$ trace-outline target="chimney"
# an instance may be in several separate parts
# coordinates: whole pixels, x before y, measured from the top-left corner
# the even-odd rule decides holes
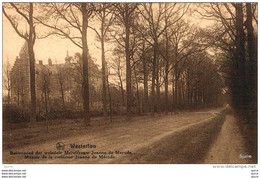
[[[43,61],[41,60],[39,60],[39,65],[43,65]]]
[[[52,61],[49,57],[48,62],[49,63],[47,64],[52,65]]]

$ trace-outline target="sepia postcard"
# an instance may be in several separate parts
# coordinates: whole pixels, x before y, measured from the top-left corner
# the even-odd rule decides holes
[[[116,2],[112,3],[78,2],[2,2],[2,160],[2,165],[15,164],[191,164],[217,164],[218,168],[226,168],[222,164],[234,164],[232,168],[238,168],[242,164],[253,170],[249,176],[258,176],[258,155],[257,82],[258,2],[217,2],[213,3],[149,2]],[[3,169],[2,176],[10,176],[10,171]],[[26,176],[25,170],[20,170],[20,177]]]

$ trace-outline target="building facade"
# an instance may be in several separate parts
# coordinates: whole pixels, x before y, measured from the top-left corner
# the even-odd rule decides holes
[[[81,91],[82,87],[82,78],[81,55],[77,54],[73,57],[69,55],[67,50],[67,55],[62,64],[54,64],[51,58],[48,59],[48,64],[43,64],[43,61],[39,60],[35,65],[36,90],[37,106],[39,110],[44,110],[47,112],[57,105],[64,106],[70,103],[79,107],[82,105]],[[10,74],[11,84],[11,101],[19,105],[25,105],[30,103],[30,73],[29,62],[28,47],[27,43],[25,43],[16,59],[13,67]],[[96,64],[90,58],[89,63],[89,77],[90,89],[96,91],[90,91],[90,94],[94,92],[96,93],[100,91],[102,82],[100,77],[101,72],[98,68]],[[101,102],[94,101],[92,103],[96,104]]]

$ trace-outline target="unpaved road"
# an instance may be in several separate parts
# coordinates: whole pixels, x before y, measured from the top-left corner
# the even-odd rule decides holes
[[[96,126],[91,128],[81,129],[79,134],[51,139],[41,143],[37,142],[10,148],[5,148],[3,154],[3,163],[205,163],[207,160],[207,154],[211,148],[212,143],[215,143],[225,119],[219,115],[222,108],[201,112],[190,112],[165,116],[163,115],[154,117],[148,116],[142,117],[138,117],[126,122],[113,123],[105,126]],[[48,151],[57,152],[56,143],[62,141],[65,145],[65,149],[61,150],[62,154],[46,154],[47,157],[51,156],[52,158],[42,158],[43,153]],[[10,151],[17,152],[27,152],[34,151],[34,158],[27,158],[22,154],[10,155]],[[96,145],[96,148],[71,148],[70,144]],[[68,154],[64,155],[65,150],[73,153],[78,151],[86,154],[80,154],[81,158],[75,158],[75,154]],[[35,155],[35,151],[42,152],[40,155]],[[125,154],[118,154],[116,151],[127,153]],[[97,158],[93,158],[92,150],[94,153]],[[102,158],[98,157],[101,155],[105,156]],[[62,131],[57,129],[61,133]]]
[[[247,152],[244,143],[243,137],[240,132],[240,130],[237,124],[236,123],[236,119],[235,117],[231,115],[227,115],[224,123],[217,138],[213,144],[211,145],[211,149],[210,149],[204,162],[206,163],[231,164],[246,164],[251,163],[252,158],[249,158],[250,153]]]

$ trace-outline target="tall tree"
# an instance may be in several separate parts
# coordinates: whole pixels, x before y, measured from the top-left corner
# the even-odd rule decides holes
[[[179,80],[183,71],[185,70],[183,70],[187,64],[188,57],[200,51],[206,50],[202,42],[200,41],[203,41],[203,37],[199,35],[199,31],[197,28],[189,26],[184,20],[179,20],[175,25],[170,28],[168,33],[173,37],[169,39],[170,46],[172,47],[172,53],[173,53],[171,62],[171,66],[168,71],[168,72],[172,71],[172,108],[177,108],[180,104],[179,102],[180,98],[179,96],[181,91],[179,91],[180,87]]]
[[[8,4],[4,4],[3,8],[3,12],[5,16],[9,21],[16,33],[27,42],[28,46],[29,61],[30,67],[30,84],[31,104],[31,109],[30,107],[31,115],[31,122],[35,122],[36,120],[36,101],[35,80],[35,62],[34,47],[36,36],[34,17],[34,7],[33,3],[29,3],[25,5],[24,3],[9,3],[10,6],[4,6]],[[9,7],[14,10],[15,10],[16,14],[20,17],[25,21],[27,25],[26,30],[28,29],[29,30],[29,34],[27,36],[27,31],[26,33],[21,29],[19,29],[19,23],[16,17],[18,16],[12,16],[7,13],[6,8],[10,8]]]
[[[254,32],[253,21],[254,15],[252,5],[254,6],[254,4],[250,3],[246,3],[246,13],[247,19],[245,23],[245,24],[247,31],[247,48],[249,60],[249,74],[248,91],[251,91],[250,100],[249,104],[252,109],[250,112],[250,118],[255,117],[257,110],[257,99],[256,101],[257,95],[257,76],[256,78],[257,72],[257,53],[256,48],[257,50],[256,40]]]
[[[214,27],[215,33],[212,45],[217,48],[219,53],[224,58],[222,68],[226,68],[223,70],[226,82],[228,84],[231,95],[231,104],[239,116],[248,122],[252,121],[256,121],[256,59],[256,44],[254,38],[253,26],[257,23],[257,19],[255,16],[254,3],[245,4],[243,3],[211,3],[201,7],[200,13],[203,18],[215,21]],[[212,39],[212,32],[211,37]]]
[[[106,119],[107,115],[107,87],[106,81],[107,81],[105,53],[105,43],[109,29],[112,24],[114,20],[114,15],[112,10],[111,9],[112,5],[108,3],[98,3],[96,6],[96,8],[95,13],[97,18],[101,23],[100,28],[100,32],[99,32],[94,28],[90,26],[88,27],[95,31],[96,35],[97,35],[98,39],[101,43],[101,47],[102,75],[102,90],[103,110],[103,114]]]
[[[142,109],[144,113],[148,112],[149,106],[149,94],[148,85],[150,69],[150,65],[151,61],[150,61],[152,53],[151,52],[151,46],[150,44],[146,42],[145,37],[149,37],[144,35],[147,35],[143,33],[141,37],[137,37],[140,38],[138,44],[136,44],[134,45],[138,47],[137,54],[137,58],[140,60],[135,60],[134,65],[135,69],[136,67],[139,74],[140,72],[142,75],[142,77],[140,75],[139,78],[142,78],[139,82],[142,81],[143,83],[143,87],[144,91],[143,92],[143,96]],[[141,30],[144,31],[146,30]]]
[[[144,100],[143,105],[144,109],[143,109],[145,113],[148,112],[149,106],[148,107],[149,103],[148,85],[149,71],[149,52],[147,51],[151,50],[149,45],[146,43],[144,38],[142,39],[141,48],[141,56],[140,56],[142,60],[143,66],[142,64],[143,70],[143,78],[144,94]]]
[[[89,62],[89,51],[87,41],[87,30],[89,26],[89,21],[93,12],[94,12],[94,7],[92,3],[53,3],[49,4],[46,4],[44,11],[46,12],[45,17],[52,15],[52,18],[36,18],[37,22],[53,30],[45,36],[55,35],[63,37],[69,39],[73,44],[82,49],[82,87],[83,91],[82,93],[84,116],[85,124],[86,126],[90,125],[89,100],[89,66],[88,68]],[[61,19],[62,23],[59,21]]]
[[[11,68],[8,58],[7,60],[3,65],[3,85],[5,90],[7,90],[7,103],[10,104],[10,102],[11,96],[10,98],[11,90]]]
[[[148,29],[150,37],[151,40],[147,40],[153,47],[153,55],[152,82],[152,102],[154,106],[152,106],[153,111],[154,113],[155,109],[159,112],[161,112],[160,96],[160,65],[159,54],[160,56],[159,48],[159,44],[160,38],[167,28],[168,28],[180,20],[187,11],[189,7],[184,4],[177,5],[176,3],[173,3],[168,6],[164,7],[163,7],[161,3],[157,4],[149,3],[143,3],[141,8],[139,8],[139,11],[147,24],[146,27]],[[156,86],[156,96],[155,93],[155,84]],[[163,22],[165,23],[160,23]]]
[[[37,85],[41,92],[42,103],[44,103],[45,111],[46,113],[50,111],[48,110],[50,103],[49,105],[50,97],[50,76],[51,74],[48,68],[42,65],[41,68],[41,72],[40,70],[39,75],[37,79]]]
[[[115,75],[117,76],[119,80],[119,84],[118,84],[120,88],[122,101],[122,106],[125,106],[125,95],[123,83],[124,79],[123,81],[123,68],[125,67],[125,63],[122,61],[121,56],[120,56],[115,52],[116,57],[114,58],[112,58],[111,65],[110,63],[112,70],[113,68],[114,74]]]
[[[131,71],[130,44],[130,39],[131,29],[133,26],[136,15],[136,11],[138,4],[134,3],[133,4],[127,3],[118,3],[114,6],[116,10],[115,12],[118,19],[124,27],[124,31],[125,35],[124,40],[124,44],[126,63],[126,101],[127,111],[127,115],[130,116],[132,111],[131,108],[132,108],[132,104],[131,97],[132,97],[131,90],[131,76],[132,72]]]
[[[72,80],[71,80],[70,76],[71,78],[70,71],[73,70],[70,66],[62,66],[58,64],[56,64],[57,74],[58,81],[59,85],[60,94],[61,94],[62,105],[64,110],[66,110],[65,97],[65,92],[69,90],[69,84],[71,85]],[[69,57],[68,55],[67,53],[67,57]]]

